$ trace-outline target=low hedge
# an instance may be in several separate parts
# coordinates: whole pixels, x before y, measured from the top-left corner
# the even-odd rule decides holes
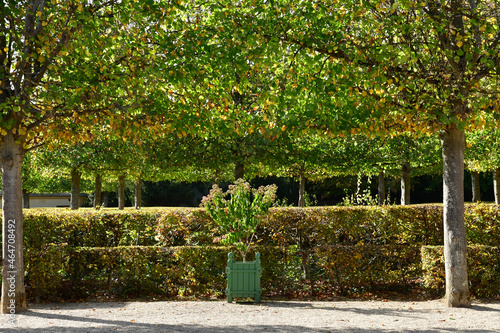
[[[496,297],[500,296],[500,248],[484,245],[469,245],[468,250],[467,257],[469,288],[471,295],[478,297]],[[441,293],[444,293],[445,285],[444,246],[424,246],[422,249],[422,262],[423,278],[425,286]]]
[[[390,287],[394,289],[398,289],[405,288],[412,284],[421,276],[420,253],[420,246],[386,245],[355,245],[353,246],[332,246],[320,247],[315,251],[317,264],[324,270],[323,278],[329,285],[334,287],[342,294],[356,290],[368,290],[372,291],[382,288]]]
[[[214,246],[197,247],[185,246],[167,248],[150,246],[146,247],[74,248],[66,246],[52,246],[42,253],[28,252],[26,256],[26,286],[30,299],[36,301],[51,301],[65,299],[75,300],[104,297],[108,298],[141,297],[158,297],[195,296],[224,297],[227,255],[233,248]],[[262,286],[265,295],[312,295],[317,293],[326,294],[351,294],[361,290],[374,292],[381,288],[398,286],[405,287],[420,276],[420,262],[418,247],[358,245],[346,247],[322,247],[309,252],[300,252],[296,248],[262,247],[253,248],[252,258],[257,250],[262,254]]]
[[[92,298],[155,297],[198,296],[223,297],[225,287],[225,267],[228,253],[235,248],[214,246],[144,247],[140,246],[103,248],[73,248],[66,246],[50,246],[42,251],[27,251],[25,256],[27,292],[31,301],[51,301],[65,299],[75,300]],[[258,251],[262,253],[262,285],[265,295],[350,295],[361,293],[394,290],[407,293],[423,279],[424,285],[434,293],[442,293],[444,288],[444,260],[443,246],[372,245],[359,244],[351,246],[322,246],[306,251],[298,250],[296,246],[286,248],[280,247],[258,246],[253,249],[250,258]],[[468,263],[471,295],[478,297],[500,297],[500,248],[477,245],[469,246]]]

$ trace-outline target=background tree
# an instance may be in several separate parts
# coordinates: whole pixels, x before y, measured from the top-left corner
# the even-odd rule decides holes
[[[493,182],[495,201],[496,204],[500,203],[500,157],[498,152],[500,141],[500,137],[496,126],[487,126],[491,128],[471,131],[467,134],[467,148],[465,154],[465,160],[467,169],[470,170],[472,175],[474,174],[479,175],[479,173],[491,172],[493,175]],[[477,199],[478,187],[475,190]],[[489,124],[496,124],[493,121]],[[479,187],[479,185],[476,181],[476,186]]]

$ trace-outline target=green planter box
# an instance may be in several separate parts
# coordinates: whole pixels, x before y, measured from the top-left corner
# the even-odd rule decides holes
[[[228,302],[232,302],[235,297],[253,297],[255,302],[259,304],[262,291],[260,284],[260,279],[262,270],[261,268],[260,253],[257,253],[255,257],[255,261],[248,262],[238,261],[234,261],[234,256],[232,252],[228,254],[228,261],[226,270],[227,276],[227,286],[226,293]]]

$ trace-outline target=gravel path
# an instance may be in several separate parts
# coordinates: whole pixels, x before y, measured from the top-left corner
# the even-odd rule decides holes
[[[259,304],[247,303],[228,303],[224,301],[158,302],[77,303],[59,304],[32,304],[28,312],[15,315],[15,324],[8,323],[9,315],[0,315],[0,332],[74,332],[78,333],[97,332],[132,332],[137,333],[156,332],[284,332],[300,333],[305,332],[376,332],[500,332],[500,302],[475,303],[468,309],[446,308],[442,299],[424,302],[342,301],[308,302],[284,302],[272,301]]]

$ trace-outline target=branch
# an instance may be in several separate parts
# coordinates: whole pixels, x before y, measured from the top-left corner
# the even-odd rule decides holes
[[[61,30],[62,30],[61,36],[59,40],[54,48],[50,53],[50,54],[44,62],[38,69],[34,70],[35,78],[29,83],[32,83],[27,86],[38,85],[42,79],[49,65],[53,60],[60,52],[63,46],[67,44],[70,37],[70,33],[76,31],[76,28],[69,29],[68,26],[76,8],[72,7],[68,14],[64,25]]]
[[[34,13],[38,16],[37,20],[36,27],[34,30],[34,36],[41,32],[42,28],[42,20],[41,18],[43,14],[45,5],[45,0],[41,0],[41,3],[38,3],[34,5]],[[37,14],[39,11],[41,14],[39,17]],[[38,7],[38,11],[37,9]]]

